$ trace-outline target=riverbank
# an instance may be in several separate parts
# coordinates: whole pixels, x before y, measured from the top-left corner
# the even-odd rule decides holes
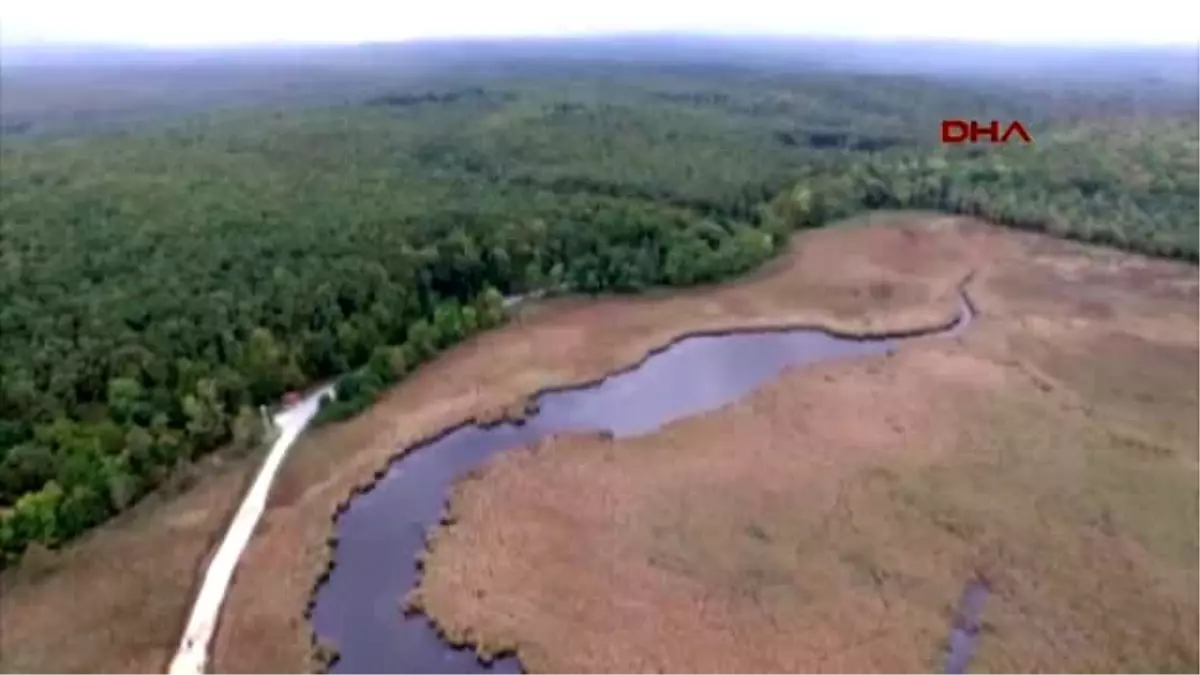
[[[427,366],[354,421],[317,430],[300,441],[281,474],[260,533],[247,549],[215,642],[215,667],[223,672],[312,668],[312,633],[303,618],[315,582],[326,567],[332,514],[356,491],[373,481],[396,451],[468,419],[496,419],[541,388],[591,380],[628,365],[682,333],[784,325],[818,325],[848,333],[880,332],[921,328],[940,323],[956,311],[958,282],[984,257],[998,231],[968,220],[891,214],[872,217],[875,226],[831,228],[799,234],[792,249],[768,269],[742,282],[652,298],[552,299],[520,314],[510,327],[476,337]]]
[[[612,439],[649,435],[671,422],[712,412],[737,401],[791,369],[890,353],[925,339],[951,339],[969,329],[973,312],[964,284],[958,314],[944,322],[910,334],[839,336],[812,326],[684,334],[652,351],[644,358],[601,379],[538,392],[525,408],[530,414],[497,425],[462,425],[413,448],[404,448],[382,476],[338,513],[328,579],[315,590],[310,619],[322,645],[336,652],[335,672],[391,672],[466,673],[519,672],[518,664],[506,658],[486,668],[475,662],[471,652],[449,653],[424,615],[396,612],[395,597],[407,597],[417,589],[419,570],[412,564],[424,554],[427,533],[435,529],[454,484],[465,475],[484,469],[491,457],[565,435],[593,435]]]
[[[264,663],[303,664],[309,652],[308,629],[301,613],[325,560],[330,515],[352,486],[370,479],[397,447],[390,440],[431,434],[468,417],[493,418],[522,409],[523,397],[543,386],[587,379],[630,363],[679,333],[675,327],[716,328],[799,321],[853,330],[925,325],[953,313],[952,287],[968,267],[943,253],[934,280],[873,262],[904,241],[890,235],[858,233],[850,227],[845,238],[820,231],[798,235],[796,242],[806,242],[731,285],[707,286],[680,292],[651,291],[645,298],[556,298],[521,306],[512,325],[461,344],[389,392],[383,403],[355,420],[314,434],[315,444],[303,438],[293,451],[252,541],[268,537],[287,520],[287,536],[298,536],[294,555],[282,544],[285,559],[278,584],[268,573],[267,587],[281,591],[255,619],[295,637],[282,641],[289,657]],[[218,452],[181,472],[170,488],[156,492],[130,511],[57,552],[44,552],[0,575],[4,612],[0,613],[0,670],[22,672],[164,672],[176,649],[203,574],[266,452],[256,453]],[[253,563],[239,568],[232,595],[240,597],[243,575],[260,580]],[[859,218],[862,224],[890,218],[916,222],[918,214]],[[857,250],[843,270],[836,257],[849,246]],[[287,519],[289,513],[316,515],[308,525]],[[333,453],[297,462],[296,452],[308,448],[307,454]],[[682,300],[667,316],[654,315],[673,300]],[[633,331],[639,340],[624,343],[620,330]],[[305,502],[305,509],[288,508],[297,499]],[[929,241],[912,249],[918,253],[933,244]],[[217,627],[218,652],[224,629]]]
[[[213,668],[219,671],[286,671],[314,667],[310,626],[303,616],[315,582],[327,562],[332,514],[357,486],[368,483],[398,449],[468,418],[492,419],[521,410],[524,397],[542,387],[589,380],[634,362],[648,351],[688,331],[805,323],[853,332],[924,326],[954,314],[954,287],[967,271],[1021,241],[1053,249],[1058,242],[993,228],[969,220],[911,214],[877,214],[861,220],[867,227],[838,227],[799,234],[791,251],[735,284],[633,298],[559,298],[523,306],[511,326],[476,337],[425,366],[358,418],[316,432],[298,441],[271,494],[266,513],[241,562],[217,631]],[[0,617],[0,670],[35,672],[119,671],[162,672],[176,646],[201,573],[262,457],[221,457],[190,489],[174,497],[158,496],[50,558],[41,572],[31,567],[3,575],[5,612]],[[1036,364],[1051,358],[1062,325],[1042,318],[1065,302],[1085,302],[1089,322],[1116,322],[1105,294],[1115,290],[1085,264],[1068,263],[1056,277],[1008,275],[1009,286],[1027,285],[1022,306],[1041,301],[1045,311],[1014,315],[1010,294],[990,291],[980,299],[985,324],[998,312],[1044,340],[991,334],[987,341],[1008,340],[1034,354],[1021,367],[1046,379]],[[1136,325],[1138,331],[1157,330],[1164,336],[1195,329],[1195,269],[1189,279],[1146,277],[1130,286],[1127,278],[1116,291],[1140,302]],[[1105,409],[1118,421],[1125,414],[1133,423],[1157,409],[1152,397],[1142,404],[1119,398]],[[1192,405],[1190,428],[1169,410],[1160,414],[1161,428],[1185,440],[1195,425]],[[1130,261],[1151,271],[1178,267],[1130,256],[1093,251],[1098,261]],[[1115,368],[1130,356],[1117,345],[1099,353]],[[1095,283],[1098,293],[1078,298],[1063,290]],[[1135,365],[1120,377],[1135,383],[1143,380]],[[1192,306],[1179,308],[1180,293]]]
[[[1197,280],[1195,267],[1117,255],[1036,237],[996,237],[970,289],[981,314],[959,340],[923,341],[894,355],[798,368],[713,414],[679,421],[653,434],[628,439],[565,435],[498,455],[457,485],[443,523],[431,536],[415,601],[453,642],[489,654],[515,652],[528,672],[934,672],[962,667],[964,634],[974,648],[973,672],[1189,672],[1197,669],[1197,532]],[[987,585],[987,603],[961,615],[962,589],[976,579]]]

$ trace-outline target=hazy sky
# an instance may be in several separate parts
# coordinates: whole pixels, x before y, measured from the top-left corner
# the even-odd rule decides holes
[[[1028,42],[1197,43],[1200,39],[1200,4],[1193,0],[1084,1],[1050,0],[741,0],[718,2],[711,0],[137,0],[0,0],[0,41],[9,44],[33,42],[103,42],[169,46],[285,42],[349,43],[439,36],[525,35],[656,30],[878,37],[944,38]]]

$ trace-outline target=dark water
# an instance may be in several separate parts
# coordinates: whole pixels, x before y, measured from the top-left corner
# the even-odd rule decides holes
[[[393,463],[374,489],[356,498],[337,520],[336,566],[328,581],[317,590],[311,619],[318,638],[337,646],[340,657],[331,670],[341,673],[444,673],[521,672],[516,659],[501,659],[490,667],[478,662],[473,652],[448,649],[424,616],[403,616],[402,599],[416,585],[418,574],[414,561],[423,548],[426,532],[439,521],[450,487],[459,477],[498,451],[527,444],[552,433],[609,431],[619,438],[648,433],[676,419],[709,411],[742,397],[791,366],[834,359],[886,353],[914,334],[858,340],[813,329],[690,337],[676,343],[634,367],[594,385],[543,393],[536,398],[540,410],[522,425],[507,423],[487,428],[466,425],[409,452]],[[965,328],[974,312],[964,295],[959,319],[941,333],[955,335]]]
[[[965,587],[958,606],[950,634],[945,673],[955,675],[964,673],[974,652],[980,629],[980,619],[989,591],[987,584],[981,580],[973,579]]]

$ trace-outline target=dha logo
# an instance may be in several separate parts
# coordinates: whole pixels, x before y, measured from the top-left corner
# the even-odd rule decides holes
[[[1032,143],[1033,139],[1020,121],[1012,121],[1001,135],[1001,123],[996,120],[992,120],[985,126],[976,120],[941,120],[941,141],[945,144],[960,144],[966,142],[974,144],[979,142],[980,137],[987,137],[990,143],[1008,143],[1015,134],[1026,144]]]

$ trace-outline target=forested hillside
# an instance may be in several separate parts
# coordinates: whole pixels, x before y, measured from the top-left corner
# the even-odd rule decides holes
[[[73,136],[6,135],[0,165],[0,549],[11,560],[32,541],[55,546],[126,508],[182,465],[228,442],[252,448],[262,436],[257,408],[286,392],[340,375],[339,400],[321,412],[324,420],[348,415],[368,404],[382,388],[465,336],[503,321],[502,296],[532,291],[619,292],[721,279],[754,267],[782,247],[792,229],[817,226],[863,209],[911,207],[981,215],[1001,223],[1167,257],[1197,260],[1197,121],[1194,95],[1138,97],[1137,82],[1106,86],[1101,97],[976,86],[928,77],[840,73],[782,63],[777,68],[677,63],[541,62],[518,58],[507,70],[490,61],[485,75],[459,65],[451,77],[312,104],[199,112],[154,125]],[[938,146],[939,121],[943,118],[1022,119],[1035,137],[1035,144],[954,148]],[[1121,85],[1132,95],[1112,98]]]

